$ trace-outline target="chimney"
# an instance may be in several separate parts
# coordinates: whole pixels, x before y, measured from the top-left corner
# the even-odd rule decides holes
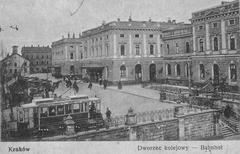
[[[79,34],[79,38],[81,38],[81,31]]]
[[[62,39],[64,39],[64,35],[62,35]]]
[[[33,47],[33,45],[30,46]]]
[[[39,48],[39,43],[38,46]]]
[[[152,20],[150,16],[149,21],[150,23]]]
[[[168,23],[171,23],[171,18],[169,16],[168,21]]]
[[[118,18],[117,21],[120,22],[120,18]]]
[[[18,45],[17,47],[16,45],[12,47],[12,54],[17,54],[18,52]]]
[[[73,33],[73,38],[75,38],[75,33]]]
[[[231,2],[226,1],[222,1],[221,4],[222,5],[230,3]]]
[[[173,21],[171,22],[175,24],[176,22],[176,20],[171,20]]]
[[[70,38],[70,33],[68,33],[68,38]]]
[[[132,20],[132,18],[130,14],[128,21],[131,22]]]
[[[106,23],[104,19],[102,22],[102,25],[105,25]]]

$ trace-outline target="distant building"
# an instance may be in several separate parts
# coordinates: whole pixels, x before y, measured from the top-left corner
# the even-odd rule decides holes
[[[17,76],[21,74],[23,76],[29,75],[30,69],[29,70],[30,64],[29,60],[25,59],[24,57],[19,54],[18,53],[18,46],[13,46],[12,54],[11,55],[7,55],[1,62],[2,67],[1,69],[3,77],[3,78],[7,80],[5,80],[3,81],[10,80],[12,78]]]
[[[71,38],[69,33],[67,38],[63,38],[60,40],[56,41],[52,43],[52,59],[53,71],[53,75],[62,75],[77,74],[81,74],[81,70],[79,66],[79,61],[81,60],[82,56],[82,43],[79,37],[80,37],[80,33],[78,38],[75,37],[75,33]]]
[[[33,46],[27,47],[23,46],[21,52],[23,57],[29,60],[30,62],[30,73],[44,73],[49,72],[51,71],[52,63],[52,52],[50,47],[48,46]]]

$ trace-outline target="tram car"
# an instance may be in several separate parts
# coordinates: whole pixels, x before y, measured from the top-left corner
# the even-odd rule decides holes
[[[42,135],[44,134],[48,136],[56,135],[64,132],[66,126],[64,123],[64,119],[70,115],[75,123],[74,125],[76,132],[89,130],[94,129],[98,129],[104,127],[104,121],[101,112],[101,100],[95,97],[91,98],[85,95],[80,95],[76,96],[72,96],[67,98],[48,98],[33,100],[32,103],[22,105],[19,110],[19,114],[18,132],[24,136],[25,135],[33,136],[41,134]]]

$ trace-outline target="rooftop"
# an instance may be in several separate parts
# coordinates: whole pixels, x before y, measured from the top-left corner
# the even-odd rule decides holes
[[[51,48],[48,46],[31,46],[27,47],[26,46],[22,47],[21,53],[22,51],[22,53],[25,52],[51,52]]]

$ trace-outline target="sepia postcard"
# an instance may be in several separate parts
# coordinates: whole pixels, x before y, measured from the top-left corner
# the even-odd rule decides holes
[[[172,153],[184,154],[193,153],[214,153],[235,154],[240,153],[240,15],[240,0],[70,0],[0,0],[0,84],[1,132],[0,153],[75,153]]]

